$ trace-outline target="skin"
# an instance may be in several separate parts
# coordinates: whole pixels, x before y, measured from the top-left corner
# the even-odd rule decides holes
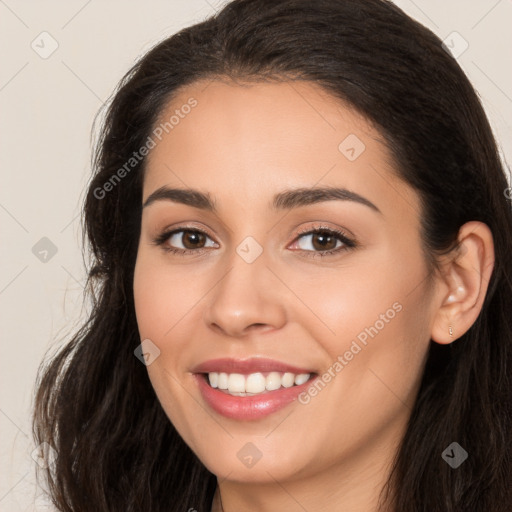
[[[393,161],[378,131],[364,118],[308,81],[238,84],[222,81],[190,84],[174,97],[160,117],[164,121],[192,96],[198,105],[159,141],[148,157],[143,189],[143,202],[159,187],[192,188],[208,194],[215,201],[215,213],[169,200],[156,200],[143,209],[140,241],[134,277],[135,305],[141,340],[150,339],[161,353],[146,369],[164,410],[182,437],[219,482],[213,510],[220,510],[219,490],[224,511],[378,510],[378,499],[416,397],[430,342],[452,343],[469,328],[480,311],[492,267],[492,237],[486,225],[472,221],[461,228],[459,236],[462,250],[440,262],[440,272],[430,273],[421,247],[419,198],[413,190],[396,176]],[[402,308],[307,404],[294,403],[260,420],[238,421],[216,414],[203,400],[190,370],[199,363],[219,357],[269,357],[323,374],[348,350],[358,334],[374,324],[397,302]],[[331,200],[281,211],[270,207],[274,195],[290,188],[343,187],[371,201],[381,212],[354,201]],[[164,248],[184,242],[181,234],[158,246],[153,240],[169,229],[198,229],[206,232],[214,245],[185,254],[170,253]],[[312,236],[298,233],[316,227],[343,230],[358,246],[320,257]],[[249,264],[235,250],[248,235],[255,239],[264,252]],[[365,150],[352,162],[337,146],[351,133],[365,144]],[[263,454],[251,469],[240,462],[236,453],[249,441]]]

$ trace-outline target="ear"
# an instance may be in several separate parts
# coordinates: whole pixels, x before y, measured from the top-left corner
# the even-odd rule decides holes
[[[431,329],[431,339],[440,344],[449,344],[466,333],[476,320],[481,310],[486,295],[494,264],[494,247],[492,233],[486,224],[476,221],[472,221],[465,224],[460,228],[458,236],[458,247],[451,252],[440,264],[440,272],[437,290],[436,308]]]

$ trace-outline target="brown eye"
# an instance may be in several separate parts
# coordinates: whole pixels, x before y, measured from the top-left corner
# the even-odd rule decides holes
[[[337,237],[327,232],[321,232],[317,233],[312,233],[312,245],[315,249],[320,251],[327,250],[334,250],[337,246]]]
[[[161,244],[167,246],[170,250],[182,251],[195,250],[212,247],[219,247],[207,234],[197,230],[192,230],[180,229],[161,237],[160,242]]]
[[[324,252],[337,250],[347,244],[345,238],[334,232],[324,230],[317,231],[306,233],[298,237],[296,244],[296,248],[306,251],[315,252]]]
[[[204,247],[206,240],[206,236],[202,233],[195,231],[183,231],[182,238],[182,243],[185,249],[194,249]]]

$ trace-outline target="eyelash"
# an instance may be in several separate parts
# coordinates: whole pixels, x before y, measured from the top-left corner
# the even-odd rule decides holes
[[[321,258],[352,249],[358,246],[357,242],[346,235],[343,231],[323,226],[316,226],[312,229],[310,228],[299,231],[292,243],[296,242],[303,236],[322,233],[331,236],[335,236],[338,240],[342,242],[342,246],[334,249],[322,251],[313,251],[307,250],[293,249],[303,253],[304,257],[315,258],[321,257]],[[181,227],[168,231],[163,232],[154,239],[154,244],[161,247],[166,252],[185,256],[188,255],[199,255],[210,248],[187,249],[183,249],[167,246],[165,245],[171,236],[181,232],[186,232],[199,233],[213,240],[213,239],[207,232],[193,227],[181,226]]]
[[[304,257],[315,258],[321,258],[330,256],[358,247],[356,241],[348,237],[343,231],[325,226],[318,225],[313,227],[313,229],[309,228],[299,231],[293,242],[294,243],[304,236],[314,234],[324,234],[336,237],[343,245],[340,247],[334,249],[322,251],[314,251],[302,250]]]

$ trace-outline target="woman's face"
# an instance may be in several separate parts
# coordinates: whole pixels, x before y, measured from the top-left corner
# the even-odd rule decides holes
[[[161,116],[161,128],[155,127],[144,180],[142,226],[134,279],[135,304],[140,335],[147,357],[149,377],[163,408],[181,436],[211,472],[235,482],[269,482],[326,476],[336,466],[356,478],[385,466],[403,433],[416,395],[430,339],[433,312],[427,267],[421,248],[418,197],[393,171],[390,155],[378,132],[364,119],[309,82],[238,85],[215,81],[194,84],[183,89]]]

